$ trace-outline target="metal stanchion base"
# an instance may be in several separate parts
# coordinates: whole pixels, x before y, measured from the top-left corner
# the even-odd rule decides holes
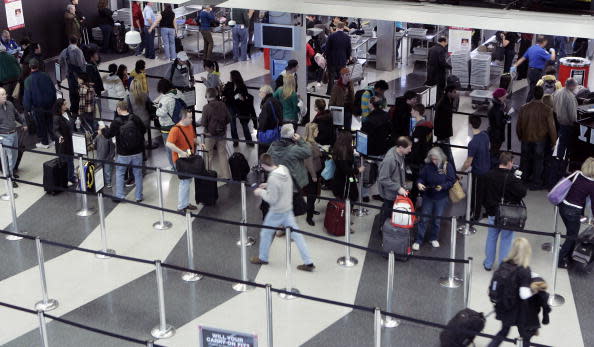
[[[358,264],[358,260],[354,257],[351,256],[350,258],[342,257],[338,258],[337,260],[337,264],[344,267],[353,267],[357,265]]]
[[[10,196],[6,193],[1,195],[0,196],[0,200],[5,201],[10,201]],[[19,195],[15,193],[13,195],[15,200],[18,196]]]
[[[101,254],[95,254],[95,257],[99,259],[106,259],[111,258],[109,255]],[[99,250],[104,253],[116,255],[116,251],[112,249],[107,249],[103,250]]]
[[[82,209],[77,211],[76,214],[78,216],[83,217],[87,217],[95,214],[96,213],[95,209],[91,208],[86,208],[88,209]]]
[[[255,238],[248,236],[247,239],[246,246],[248,247],[253,246],[256,242]],[[237,246],[240,247],[241,247],[241,240],[238,240],[236,243]]]
[[[552,252],[552,244],[550,242],[546,242],[541,245],[541,249],[546,252]]]
[[[255,287],[242,283],[236,283],[231,287],[236,291],[241,292],[246,292],[255,289]]]
[[[471,235],[476,233],[476,229],[472,226],[471,226],[467,229],[464,225],[457,228],[457,232],[461,234],[466,236]]]
[[[174,327],[168,324],[166,324],[164,330],[162,330],[160,326],[157,326],[151,330],[151,335],[156,338],[159,339],[165,339],[174,336],[176,331]]]
[[[37,302],[35,305],[35,309],[39,311],[45,311],[43,312],[50,311],[56,309],[59,305],[58,301],[54,299],[48,299],[46,304],[42,301]]]
[[[461,286],[463,282],[461,279],[454,277],[451,280],[448,275],[448,277],[441,277],[439,282],[442,287],[451,288],[457,288]]]
[[[298,297],[289,294],[283,293],[278,293],[279,297],[283,299],[288,300],[296,299]],[[291,289],[285,288],[283,288],[284,291],[297,294],[300,294],[300,292],[298,289],[294,288],[289,288]]]
[[[381,324],[384,327],[389,328],[393,328],[399,326],[400,322],[392,317],[387,317],[387,316],[382,319]]]
[[[22,239],[23,239],[23,237],[14,235],[8,235],[4,238],[7,240],[12,241],[18,241]],[[27,233],[23,231],[19,231],[18,234],[27,234]]]
[[[198,274],[189,272],[184,272],[181,277],[183,281],[189,282],[193,282],[201,280],[204,277]]]
[[[562,306],[565,302],[565,301],[564,297],[558,294],[557,294],[550,296],[548,301],[549,305],[555,307]]]
[[[361,217],[369,215],[369,210],[365,208],[357,208],[352,210],[352,214],[357,217]]]
[[[156,221],[158,222],[153,223],[153,227],[155,230],[159,230],[161,231],[170,229],[172,227],[172,223],[168,221],[163,221],[163,223],[160,222],[160,221]]]

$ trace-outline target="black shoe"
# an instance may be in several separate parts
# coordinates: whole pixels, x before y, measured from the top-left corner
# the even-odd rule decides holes
[[[312,272],[315,268],[315,266],[312,262],[311,264],[305,264],[297,266],[297,269],[300,270],[308,272]]]
[[[19,179],[20,178],[18,174],[13,173],[12,177],[16,179]]]
[[[253,147],[256,145],[253,143],[247,143],[247,146],[249,147]]]
[[[483,262],[483,266],[485,270],[489,272],[489,271],[493,270],[491,268],[487,268]]]
[[[233,143],[233,147],[238,147],[239,145],[239,143],[235,142]]]
[[[311,226],[315,226],[315,222],[310,218],[307,218],[306,220],[307,224]]]
[[[368,203],[370,201],[369,197],[365,196],[367,197],[363,197],[362,200],[364,203]]]
[[[318,211],[313,211],[313,214],[316,215],[320,215],[320,212]]]
[[[385,200],[379,195],[374,195],[371,197],[375,200],[383,202]]]
[[[124,201],[121,200],[123,199],[115,198],[111,200],[113,201],[112,202],[116,204],[118,204]]]
[[[143,202],[143,199],[138,199],[137,198],[136,203],[140,203]]]
[[[565,259],[559,259],[558,266],[558,268],[565,269],[569,268],[568,267],[568,261]]]
[[[18,184],[16,182],[12,181],[12,184],[13,188],[18,188]]]

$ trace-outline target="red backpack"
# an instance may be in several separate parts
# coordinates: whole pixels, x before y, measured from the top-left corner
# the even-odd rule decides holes
[[[410,229],[414,227],[416,216],[413,214],[415,211],[414,205],[410,199],[406,196],[398,195],[395,200],[393,206],[393,210],[391,220],[392,225],[399,228]],[[401,211],[403,212],[396,212]]]

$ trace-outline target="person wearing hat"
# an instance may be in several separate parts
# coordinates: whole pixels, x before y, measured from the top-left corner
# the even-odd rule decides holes
[[[542,102],[544,91],[542,86],[536,86],[534,89],[534,99],[520,108],[517,123],[516,130],[518,138],[521,142],[521,155],[520,169],[523,173],[524,180],[529,186],[530,190],[538,190],[543,188],[543,171],[546,147],[552,148],[556,143],[557,139],[557,135],[553,113],[553,109]]]
[[[173,86],[178,89],[185,89],[193,86],[194,82],[194,77],[193,68],[188,56],[185,51],[180,51],[177,55],[177,57],[170,66],[166,73],[164,77],[170,81]]]
[[[295,132],[292,124],[284,124],[280,130],[281,139],[272,143],[267,153],[271,155],[275,163],[286,166],[291,174],[295,183],[297,192],[308,184],[308,180],[307,171],[304,164],[304,160],[311,156],[311,147],[302,139],[300,135]]]
[[[354,89],[353,84],[350,78],[350,72],[348,68],[345,67],[341,68],[339,77],[333,87],[330,95],[329,106],[338,106],[344,108],[344,127],[346,130],[350,130],[354,101]]]
[[[495,159],[499,157],[499,153],[501,146],[505,140],[505,127],[508,116],[506,113],[506,109],[507,91],[503,88],[497,88],[492,94],[492,104],[488,112],[489,126],[487,131],[489,136],[490,142],[491,157]]]
[[[327,94],[331,94],[335,79],[339,77],[341,68],[345,67],[351,57],[352,52],[351,45],[351,40],[348,34],[344,32],[345,25],[344,22],[338,22],[336,25],[337,30],[328,37],[325,54],[327,62],[328,82]]]
[[[297,83],[298,79],[297,75],[298,65],[298,61],[294,59],[290,59],[292,60],[289,60],[286,67],[277,78],[275,81],[275,90],[283,86],[284,84],[284,77],[288,75],[292,75],[294,77],[295,81],[295,88],[296,92],[298,89],[298,85]]]

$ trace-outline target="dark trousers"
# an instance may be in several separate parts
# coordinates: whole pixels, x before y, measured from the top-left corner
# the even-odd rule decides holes
[[[481,219],[482,208],[483,196],[483,180],[482,175],[472,174],[472,183],[471,206],[471,219],[477,221]]]
[[[318,182],[313,182],[311,175],[308,174],[309,183],[305,188],[304,186],[304,191],[307,196],[306,197],[306,208],[307,218],[309,219],[313,218],[313,216],[315,208],[315,204],[317,192]]]
[[[561,159],[568,159],[570,154],[568,150],[569,145],[572,140],[573,126],[559,125],[559,144],[557,150],[557,157]]]
[[[232,106],[228,108],[229,112],[231,115],[231,121],[230,125],[232,138],[236,140],[239,139],[237,128],[237,120],[239,119],[243,132],[245,140],[251,141],[252,139],[249,128],[248,124],[250,119],[241,119],[237,113],[236,109]],[[255,120],[254,122],[254,128],[258,128]],[[233,142],[236,143],[238,142]]]
[[[18,147],[19,147],[17,159],[15,165],[13,172],[17,171],[21,161],[23,155],[25,151],[25,139],[27,135],[28,137],[28,131],[24,131],[22,127],[21,127],[17,129],[18,139]]]
[[[340,75],[340,71],[342,67],[343,66],[327,66],[328,78],[328,82],[326,94],[330,96],[335,81]]]
[[[529,90],[526,102],[528,102],[532,100],[534,95],[534,86],[535,88],[537,82],[542,78],[543,74],[543,70],[541,69],[529,68],[528,73],[528,78]]]
[[[450,143],[450,138],[444,138],[442,139],[437,139],[437,142],[439,146],[447,157],[447,160],[450,162],[456,171],[456,167],[451,148]]]
[[[201,35],[202,34],[204,41],[204,60],[212,60],[212,53],[214,45],[212,34],[213,33],[209,30],[200,30]]]
[[[101,30],[103,39],[102,41],[102,45],[101,50],[104,54],[110,50],[111,40],[113,32],[113,26],[112,26],[108,24],[103,24],[105,25],[100,25],[99,27]]]
[[[521,155],[520,169],[525,181],[531,185],[539,187],[543,185],[542,175],[543,171],[545,147],[546,147],[546,140],[541,142],[522,142],[521,149],[522,157]]]
[[[136,51],[135,50],[136,55],[140,55],[145,48],[146,46],[146,35],[145,31],[148,30],[144,27],[141,28],[143,29],[139,29],[139,30],[141,37],[141,43],[137,46]]]
[[[504,338],[506,338],[509,333],[511,326],[502,323],[502,328],[497,334],[495,338],[489,343],[488,347],[498,347],[502,343]],[[518,327],[518,330],[523,340],[523,345],[527,347],[530,343],[530,339],[535,335],[536,331],[532,329],[525,329],[521,327]]]
[[[33,114],[37,127],[37,135],[42,144],[47,145],[49,144],[49,139],[54,137],[52,132],[53,122],[53,118],[51,112],[52,111],[40,109],[35,109],[37,110],[33,110]]]
[[[515,51],[511,50],[507,50],[505,51],[504,62],[504,68],[503,73],[509,73],[510,71],[511,66],[513,62],[513,60],[515,56]]]
[[[154,59],[155,57],[155,48],[154,44],[155,34],[155,30],[149,33],[148,29],[146,26],[143,32],[145,36],[145,57],[149,59]]]
[[[583,209],[578,208],[561,203],[559,206],[559,212],[564,224],[565,224],[567,236],[570,237],[577,237],[580,229],[580,219],[583,213]],[[561,260],[570,258],[576,244],[576,240],[568,238],[563,244],[560,251],[559,258]]]
[[[69,97],[70,105],[70,110],[72,114],[78,114],[79,103],[80,99],[79,90],[78,92],[79,87],[77,79],[74,73],[70,72],[69,72],[67,80],[68,81]]]
[[[499,161],[500,149],[503,143],[503,140],[497,139],[494,137],[490,139],[490,147],[491,163],[492,167],[497,167]]]
[[[381,226],[383,226],[386,220],[391,217],[393,210],[394,199],[385,199],[382,205],[381,211],[380,222],[380,226],[379,230],[381,235]]]

